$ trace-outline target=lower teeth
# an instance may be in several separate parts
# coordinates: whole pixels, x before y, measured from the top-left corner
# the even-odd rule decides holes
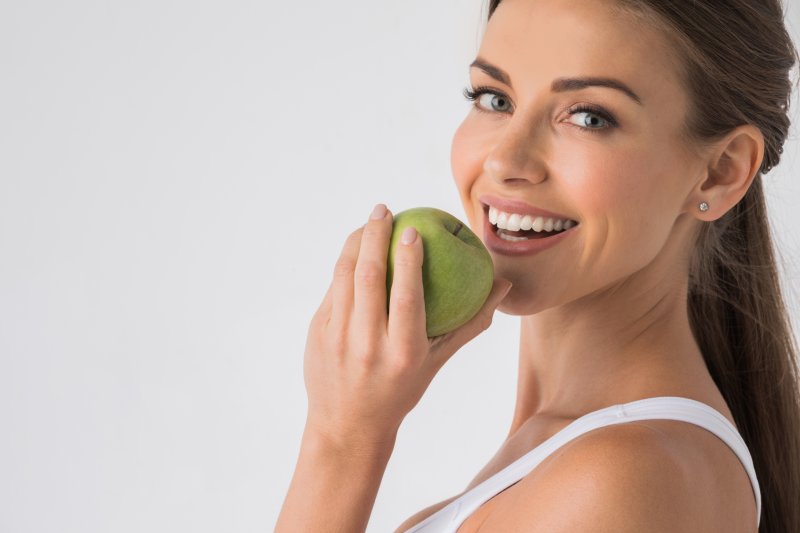
[[[523,241],[529,240],[529,237],[518,237],[506,234],[501,229],[498,233],[498,235],[501,239],[514,242]]]
[[[561,233],[561,231],[549,232],[545,234],[537,233],[535,238],[530,233],[528,236],[518,235],[520,234],[515,235],[512,233],[519,233],[497,228],[497,234],[501,239],[512,242],[516,242],[525,241],[533,239],[540,239],[544,238]]]

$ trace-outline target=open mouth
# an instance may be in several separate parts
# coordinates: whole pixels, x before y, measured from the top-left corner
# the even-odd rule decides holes
[[[490,223],[492,230],[500,239],[511,242],[518,242],[530,240],[546,239],[564,232],[577,225],[576,221],[568,219],[560,219],[525,216],[500,212],[488,205],[484,205],[484,211]]]

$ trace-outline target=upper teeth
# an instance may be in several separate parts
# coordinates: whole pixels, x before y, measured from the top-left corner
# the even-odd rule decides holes
[[[569,229],[578,223],[574,221],[540,217],[532,217],[529,215],[522,215],[511,213],[507,213],[490,206],[489,209],[489,222],[501,229],[505,229],[510,231],[529,230],[533,230],[537,232],[546,231],[560,231]]]

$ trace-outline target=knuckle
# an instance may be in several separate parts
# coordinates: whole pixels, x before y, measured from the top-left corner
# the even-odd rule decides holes
[[[410,250],[403,250],[407,253],[398,253],[395,257],[395,266],[404,269],[409,269],[409,270],[421,267],[421,263],[420,259],[413,254]]]
[[[416,312],[418,307],[419,301],[415,294],[409,291],[393,291],[391,296],[394,308],[397,312],[410,314]]]
[[[392,371],[395,375],[406,375],[413,372],[415,369],[415,357],[411,354],[404,352],[399,352],[390,358],[390,364]]]
[[[348,352],[348,345],[347,338],[343,331],[333,331],[328,339],[328,344],[329,348],[337,359],[342,357]]]
[[[375,343],[367,342],[354,349],[353,350],[351,356],[360,368],[365,369],[373,368],[377,362],[377,356],[376,358],[377,351]]]
[[[381,236],[385,233],[385,229],[381,223],[381,221],[370,221],[363,229],[363,238],[371,240]]]
[[[386,282],[386,276],[385,269],[378,262],[372,261],[361,261],[356,270],[356,278],[360,284],[370,287],[384,286]]]
[[[334,269],[334,277],[338,279],[350,277],[353,275],[355,267],[354,262],[348,258],[342,257],[337,260]]]

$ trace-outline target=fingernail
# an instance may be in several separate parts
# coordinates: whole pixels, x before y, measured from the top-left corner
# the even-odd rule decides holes
[[[387,210],[386,206],[383,203],[375,205],[375,206],[369,218],[373,220],[378,220],[382,219],[386,216]]]
[[[403,232],[401,238],[401,244],[407,245],[412,243],[416,240],[417,233],[414,227],[408,226]]]

